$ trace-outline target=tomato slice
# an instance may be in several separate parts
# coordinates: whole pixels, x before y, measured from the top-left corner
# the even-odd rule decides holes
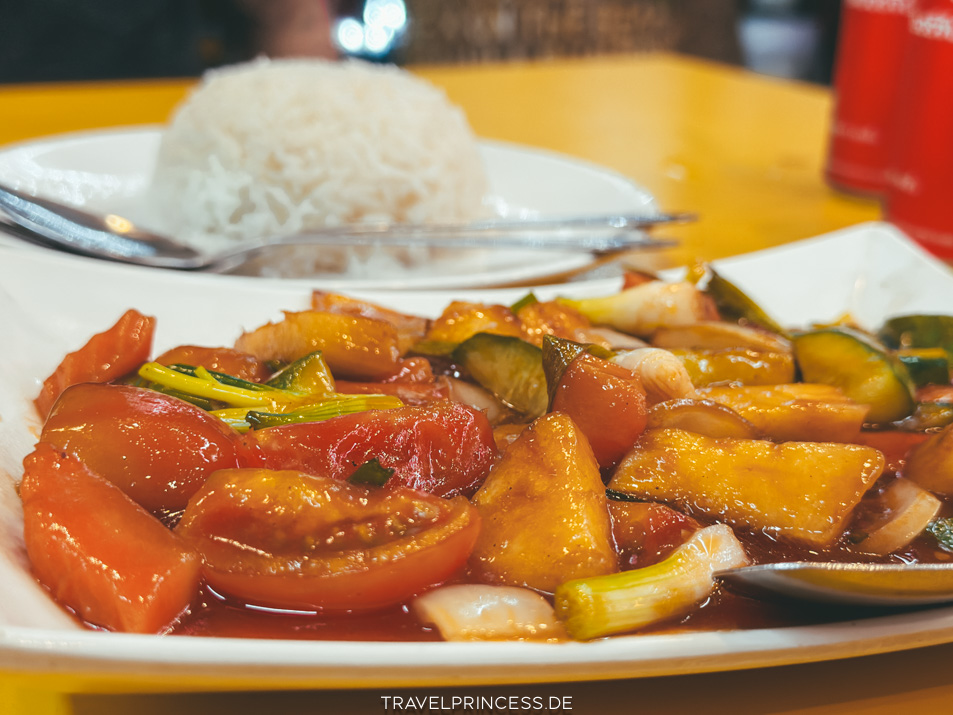
[[[231,348],[183,345],[171,349],[156,358],[155,362],[164,365],[180,364],[205,367],[206,369],[219,372],[253,382],[263,382],[272,374],[265,364],[253,356]]]
[[[609,499],[608,504],[612,525],[613,537],[625,568],[649,566],[662,560],[688,539],[693,532],[702,527],[697,521],[663,504],[656,503],[617,501]]]
[[[322,422],[283,425],[250,433],[242,439],[245,464],[273,469],[291,469],[344,480],[360,465],[375,458],[385,467],[395,471],[388,484],[401,485],[443,496],[472,493],[486,477],[498,454],[489,422],[483,412],[449,401],[440,401],[424,407],[413,406],[341,416]]]
[[[203,555],[205,578],[213,589],[247,603],[278,608],[335,612],[374,610],[402,602],[414,595],[449,578],[466,563],[479,531],[479,515],[463,496],[449,500],[402,487],[394,489],[368,488],[342,481],[291,471],[240,469],[215,472],[191,501],[176,530]]]
[[[212,471],[239,466],[237,452],[237,433],[218,419],[182,400],[147,389],[124,385],[82,384],[68,388],[56,403],[41,433],[41,440],[76,454],[95,472],[118,486],[139,504],[152,511],[163,509],[182,509]]]
[[[615,465],[635,443],[639,435],[644,431],[647,420],[646,397],[640,381],[629,370],[584,352],[572,361],[565,371],[553,397],[551,410],[568,414],[589,441],[600,467],[605,468]]]
[[[94,473],[76,457],[42,442],[24,461],[25,472],[20,489],[23,504],[25,545],[35,575],[52,593],[56,599],[88,622],[112,630],[143,633],[161,632],[183,612],[197,592],[200,580],[200,558],[186,543],[109,482]]]
[[[80,349],[67,355],[54,372],[45,380],[39,396],[33,401],[40,416],[45,419],[56,400],[65,389],[72,385],[87,382],[107,382],[121,377],[131,372],[148,359],[151,351],[156,318],[143,315],[135,310],[128,310],[111,328],[94,336]]]

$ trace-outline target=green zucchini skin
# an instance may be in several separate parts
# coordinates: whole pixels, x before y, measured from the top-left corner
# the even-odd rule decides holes
[[[905,418],[915,409],[915,386],[906,368],[901,361],[884,346],[865,334],[846,327],[838,326],[803,332],[793,336],[796,360],[804,382],[827,384],[838,387],[856,403],[871,405],[866,421],[876,424],[892,422]]]
[[[949,358],[953,364],[953,315],[912,314],[892,318],[886,321],[880,329],[878,336],[887,346],[894,349],[911,348],[941,348],[945,350]]]
[[[950,356],[943,348],[909,348],[897,350],[897,357],[906,367],[915,385],[921,387],[930,384],[944,385],[950,383]]]
[[[752,325],[761,327],[773,333],[787,337],[789,333],[772,318],[752,299],[739,288],[710,268],[710,277],[704,290],[714,301],[720,316],[726,321]]]
[[[460,344],[452,353],[452,361],[463,369],[480,385],[494,394],[507,404],[531,418],[539,417],[546,412],[549,401],[541,349],[519,338],[488,333],[477,333]]]

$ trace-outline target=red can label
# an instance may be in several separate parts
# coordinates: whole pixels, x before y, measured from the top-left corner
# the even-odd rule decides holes
[[[894,13],[908,15],[914,7],[915,0],[845,0],[844,5],[853,8],[869,12]]]
[[[902,82],[898,90],[895,114],[892,121],[886,202],[886,216],[929,249],[944,258],[953,259],[953,0],[925,1],[910,18],[908,47],[904,58]]]
[[[887,150],[886,130],[892,114],[896,88],[899,80],[909,15],[914,6],[914,0],[846,0],[842,9],[842,21],[834,83],[835,100],[826,173],[828,180],[836,186],[861,193],[882,194],[886,184]]]

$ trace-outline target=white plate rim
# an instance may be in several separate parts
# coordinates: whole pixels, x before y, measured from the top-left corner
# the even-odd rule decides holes
[[[619,637],[590,643],[542,644],[512,643],[372,643],[138,636],[0,624],[0,667],[7,671],[36,672],[112,682],[120,680],[134,688],[162,682],[166,688],[186,687],[186,683],[200,683],[202,688],[319,687],[349,688],[397,685],[493,684],[591,680],[711,672],[829,660],[910,649],[953,641],[953,606],[821,625],[736,631],[708,631]],[[885,250],[888,261],[911,261],[928,276],[935,275],[949,294],[953,279],[941,266],[889,225],[873,223],[715,263],[728,272],[741,266],[754,273],[769,260],[789,263],[798,252],[813,256],[842,251],[849,256]],[[0,275],[34,265],[67,274],[84,260],[52,253],[30,255],[2,250],[0,259]],[[211,286],[220,285],[216,277],[202,275],[172,279],[171,274],[104,264],[99,272],[147,282],[150,276]],[[549,287],[541,292],[604,293],[614,280]],[[252,280],[249,289],[276,290],[291,295],[305,287]],[[444,300],[457,293],[422,291],[424,299]],[[472,291],[487,298],[515,293],[511,291]]]

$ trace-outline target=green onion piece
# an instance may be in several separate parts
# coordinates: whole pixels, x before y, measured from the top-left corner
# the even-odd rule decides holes
[[[953,552],[953,518],[939,518],[932,521],[927,527],[926,531],[933,535],[942,549],[949,552]]]
[[[378,487],[383,486],[394,473],[394,469],[383,467],[376,457],[360,465],[346,480],[352,484]]]
[[[288,424],[323,421],[334,417],[377,409],[391,409],[403,406],[403,402],[397,397],[386,395],[365,395],[361,394],[349,395],[338,394],[332,398],[282,413],[270,413],[254,410],[248,412],[245,418],[251,429],[260,429]]]
[[[224,373],[216,371],[210,370],[202,366],[194,366],[177,363],[167,366],[186,375],[195,376],[200,374],[210,376],[216,381],[223,384],[253,391],[267,391],[274,388],[266,384],[253,382]]]
[[[254,388],[224,384],[218,381],[212,373],[201,367],[194,368],[194,374],[190,375],[175,369],[163,366],[153,361],[142,366],[139,371],[139,376],[164,388],[178,391],[185,394],[222,402],[228,405],[240,407],[258,407],[300,401],[303,396],[297,393],[262,386],[255,383],[250,383]]]
[[[540,302],[533,292],[529,292],[510,306],[510,309],[514,314],[519,312],[523,308]]]
[[[609,575],[574,580],[557,587],[554,596],[554,606],[569,635],[579,640],[587,640],[633,630],[681,615],[709,596],[714,588],[713,572],[747,564],[749,559],[729,526],[718,524],[700,530],[662,562],[651,566]]]

